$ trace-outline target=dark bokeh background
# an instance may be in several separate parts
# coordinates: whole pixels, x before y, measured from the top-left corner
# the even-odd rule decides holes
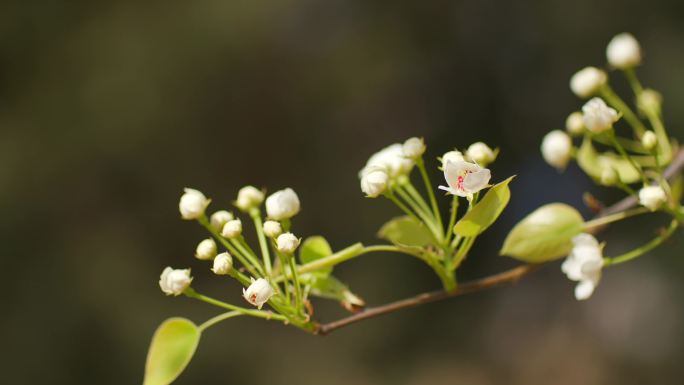
[[[414,135],[425,136],[432,157],[480,139],[503,149],[493,171],[496,181],[514,173],[513,200],[498,223],[479,242],[460,275],[467,280],[515,265],[495,253],[508,229],[534,207],[556,200],[581,206],[580,192],[588,190],[609,203],[620,196],[595,187],[573,166],[560,175],[543,163],[537,147],[545,131],[562,127],[566,115],[581,105],[566,87],[572,72],[587,64],[604,65],[604,46],[614,34],[631,30],[646,48],[642,79],[665,95],[665,118],[674,136],[684,137],[684,3],[677,0],[629,1],[319,1],[133,1],[105,2],[25,0],[0,4],[0,251],[2,258],[2,384],[140,384],[147,346],[155,326],[167,316],[184,315],[200,323],[218,311],[189,299],[164,297],[156,285],[163,266],[193,267],[198,290],[238,302],[238,286],[217,278],[191,256],[203,233],[197,225],[179,220],[177,202],[184,185],[199,188],[214,199],[213,208],[228,207],[238,188],[248,183],[274,190],[290,185],[299,193],[304,209],[294,224],[298,235],[324,234],[337,249],[359,240],[371,244],[377,227],[396,212],[386,201],[363,199],[356,175],[372,151]],[[606,384],[681,383],[684,356],[681,241],[677,240],[633,263],[609,269],[592,300],[578,304],[571,295],[573,287],[555,263],[513,287],[473,295],[375,319],[319,339],[275,323],[239,318],[209,330],[179,384],[496,384]],[[439,287],[428,268],[407,257],[377,253],[339,268],[337,273],[372,304]],[[645,242],[663,217],[614,227],[602,237],[611,255]],[[328,320],[343,314],[336,306],[319,304],[317,316]]]

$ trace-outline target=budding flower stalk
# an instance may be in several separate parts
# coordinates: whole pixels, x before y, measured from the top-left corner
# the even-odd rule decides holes
[[[241,235],[242,231],[242,223],[240,219],[235,219],[227,222],[224,226],[221,233],[222,236],[229,239],[235,238]]]
[[[278,236],[276,240],[276,246],[278,250],[282,253],[287,254],[292,254],[296,250],[300,243],[300,239],[293,234],[288,232],[289,233],[284,233]]]
[[[626,69],[634,67],[641,63],[641,48],[634,36],[628,33],[622,33],[615,36],[609,43],[606,49],[606,55],[610,65],[618,69]]]
[[[255,306],[259,309],[269,300],[274,293],[273,289],[267,280],[260,278],[256,280],[252,279],[251,285],[246,289],[243,288],[243,297],[251,304]]]
[[[208,260],[212,259],[216,256],[217,250],[217,246],[214,240],[210,238],[204,240],[199,243],[196,249],[195,258],[202,260]]]
[[[651,130],[647,130],[642,136],[641,141],[642,144],[645,149],[649,151],[653,150],[656,147],[657,143],[657,138],[656,134],[652,131]]]
[[[389,176],[383,167],[375,166],[371,166],[364,169],[364,172],[361,178],[360,184],[362,192],[365,193],[367,197],[374,198],[379,196],[385,192],[388,186]]]
[[[583,114],[579,111],[575,111],[568,116],[565,122],[565,126],[567,131],[570,135],[577,136],[582,135],[585,129],[584,122]]]
[[[583,233],[573,238],[573,248],[571,252],[563,263],[561,269],[570,280],[579,282],[575,288],[575,296],[577,300],[586,300],[591,296],[599,282],[601,277],[601,271],[604,264],[601,247],[596,239],[591,234]]]
[[[235,217],[229,212],[225,210],[221,210],[212,214],[210,218],[210,224],[212,228],[216,231],[221,231],[223,227],[226,223]]]
[[[541,150],[543,157],[548,164],[560,170],[564,169],[571,158],[572,142],[569,136],[565,132],[558,130],[553,130],[544,136],[541,146]]]
[[[496,158],[496,153],[488,146],[482,142],[477,142],[470,145],[467,150],[466,153],[467,158],[473,162],[483,167],[484,167],[493,162]]]
[[[162,291],[167,295],[172,295],[177,296],[183,293],[190,285],[193,279],[190,275],[190,269],[174,269],[170,267],[166,267],[163,271],[160,277],[159,285]]]
[[[597,93],[601,87],[605,85],[607,81],[607,76],[605,72],[595,67],[586,67],[573,75],[570,81],[570,87],[573,93],[575,93],[580,98],[585,99]]]
[[[282,235],[282,227],[280,223],[276,221],[271,220],[267,220],[269,221],[264,222],[263,226],[264,232],[265,235],[270,238],[277,238],[281,233]]]
[[[652,211],[655,211],[663,205],[667,200],[667,196],[665,192],[662,187],[658,186],[644,186],[638,193],[639,203]]]
[[[608,107],[602,99],[595,97],[590,100],[582,107],[584,124],[588,130],[594,133],[600,133],[612,129],[613,125],[619,118],[618,113],[612,108]]]
[[[454,195],[465,197],[472,198],[473,194],[487,187],[491,176],[490,170],[479,166],[479,165],[462,161],[448,162],[444,170],[444,174],[448,187],[444,186],[439,186],[438,188]]]
[[[203,215],[211,200],[205,197],[204,194],[197,190],[189,188],[185,188],[182,196],[179,202],[179,210],[183,219],[188,220],[198,219]]]
[[[232,270],[233,264],[232,258],[230,254],[226,252],[223,252],[215,257],[213,264],[212,270],[215,274],[220,275],[227,275]]]
[[[245,186],[239,190],[237,199],[234,203],[236,207],[242,211],[247,212],[253,208],[258,207],[264,200],[264,193],[260,190],[252,186]]]
[[[296,193],[291,188],[287,188],[273,193],[266,200],[266,207],[267,215],[270,219],[277,220],[281,220],[288,219],[296,215],[300,210],[300,202]]]
[[[402,148],[404,157],[415,160],[422,156],[426,149],[423,138],[413,137],[405,141]]]

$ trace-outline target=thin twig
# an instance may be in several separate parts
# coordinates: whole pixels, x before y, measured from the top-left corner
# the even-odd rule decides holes
[[[460,284],[458,288],[449,292],[441,290],[423,293],[412,297],[374,307],[370,307],[352,315],[332,322],[317,325],[314,333],[320,335],[326,335],[336,330],[354,323],[404,309],[416,307],[421,305],[492,288],[517,281],[540,268],[543,264],[527,264],[499,273],[476,280]],[[633,196],[629,196],[602,210],[595,218],[601,217],[629,209],[637,205],[637,199]],[[680,149],[669,166],[664,172],[664,176],[669,180],[680,173],[684,167],[684,149]]]

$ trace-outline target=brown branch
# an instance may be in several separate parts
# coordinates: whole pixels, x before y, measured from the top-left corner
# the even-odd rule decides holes
[[[317,325],[315,334],[326,335],[338,329],[360,321],[401,310],[416,307],[421,305],[488,289],[515,282],[540,268],[543,264],[527,264],[483,278],[461,284],[454,290],[449,292],[441,290],[423,293],[412,297],[374,307],[370,307],[350,316],[331,322]],[[602,210],[596,217],[607,215],[623,211],[636,206],[638,202],[634,196],[629,196]],[[664,173],[666,179],[671,179],[684,169],[684,149],[680,149],[675,155],[673,160]]]

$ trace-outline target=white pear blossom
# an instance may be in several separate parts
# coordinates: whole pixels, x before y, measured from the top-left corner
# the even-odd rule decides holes
[[[210,218],[210,224],[213,229],[217,231],[221,231],[226,222],[234,219],[233,214],[225,210],[221,210],[212,214]]]
[[[293,234],[289,232],[288,233],[284,233],[278,236],[276,240],[276,246],[279,252],[288,254],[292,254],[296,250],[300,243],[300,239]]]
[[[573,93],[574,93],[579,97],[584,99],[589,97],[596,93],[607,81],[607,76],[605,72],[595,67],[590,66],[579,71],[573,75],[570,81],[570,87]]]
[[[652,211],[655,211],[667,201],[667,196],[665,192],[662,187],[653,185],[655,186],[646,186],[639,190],[638,195],[640,204],[646,207]]]
[[[217,246],[214,240],[210,238],[205,239],[199,243],[196,249],[195,258],[202,260],[208,260],[212,259],[216,256],[217,252]]]
[[[205,197],[203,193],[197,190],[189,188],[185,188],[182,196],[179,202],[179,210],[183,219],[190,220],[200,218],[204,213],[211,200]]]
[[[242,231],[242,223],[240,219],[236,219],[226,222],[220,234],[224,237],[230,239],[235,238],[241,235]]]
[[[571,157],[572,142],[569,136],[565,132],[558,130],[553,130],[544,136],[541,146],[541,150],[543,157],[548,164],[558,169],[564,169]]]
[[[477,142],[470,145],[466,151],[466,157],[471,161],[480,165],[484,167],[485,166],[491,163],[496,159],[496,155],[494,151],[488,146],[482,142]]]
[[[449,151],[442,155],[441,159],[440,159],[442,163],[442,170],[444,170],[446,166],[447,163],[450,162],[465,161],[465,159],[463,155],[460,151],[454,150],[450,151]]]
[[[232,256],[227,252],[222,252],[224,253],[219,254],[214,258],[212,270],[215,274],[220,275],[227,275],[231,270],[233,266]]]
[[[273,294],[273,289],[267,280],[260,278],[256,280],[252,279],[251,285],[246,289],[243,288],[243,297],[251,304],[255,306],[259,309],[270,299]]]
[[[622,33],[615,36],[609,43],[606,50],[606,54],[609,64],[614,67],[620,69],[627,69],[639,65],[641,62],[641,49],[639,43],[634,36],[628,33]]]
[[[578,282],[575,288],[575,296],[577,300],[585,300],[589,298],[600,281],[602,268],[604,264],[601,247],[596,239],[591,235],[586,233],[582,233],[573,238],[573,248],[571,252],[563,263],[561,269],[569,279]]]
[[[167,295],[172,295],[177,296],[183,293],[190,285],[193,279],[190,275],[190,269],[174,269],[170,267],[166,267],[163,271],[160,277],[159,285],[162,291]]]
[[[280,223],[276,221],[270,220],[266,221],[265,221],[263,225],[264,233],[267,237],[271,238],[275,238],[282,234],[282,227]]]
[[[367,162],[366,166],[359,173],[360,178],[364,175],[369,168],[373,166],[384,168],[390,177],[394,178],[401,175],[405,175],[409,173],[415,164],[413,160],[405,157],[402,144],[396,143],[385,148],[371,156]]]
[[[657,138],[656,134],[652,131],[651,130],[647,130],[642,136],[641,141],[642,144],[645,149],[649,151],[654,149],[656,147],[657,143]]]
[[[584,124],[583,115],[580,111],[575,111],[566,118],[565,125],[567,131],[570,135],[577,136],[583,134],[585,128]]]
[[[590,131],[594,133],[598,133],[610,130],[615,122],[619,119],[619,115],[616,110],[607,106],[605,102],[600,98],[596,97],[589,100],[582,108],[584,125]]]
[[[367,197],[373,198],[377,197],[385,192],[388,186],[389,178],[385,168],[377,166],[371,166],[365,169],[364,168],[364,173],[361,177],[360,184],[362,192],[365,193]]]
[[[260,190],[253,186],[245,186],[239,190],[237,199],[234,203],[236,207],[237,207],[244,212],[247,212],[251,209],[260,205],[264,200],[264,193]]]
[[[266,208],[267,214],[270,219],[279,220],[288,219],[296,215],[300,210],[300,202],[296,193],[291,188],[288,188],[274,192],[266,200]]]
[[[458,196],[470,198],[475,193],[487,187],[491,176],[490,170],[482,167],[476,164],[463,161],[458,161],[454,162],[448,162],[444,170],[444,174],[448,187],[442,186],[438,188]]]
[[[402,147],[403,155],[407,158],[414,159],[414,160],[422,156],[426,149],[423,138],[413,137],[405,141]]]

